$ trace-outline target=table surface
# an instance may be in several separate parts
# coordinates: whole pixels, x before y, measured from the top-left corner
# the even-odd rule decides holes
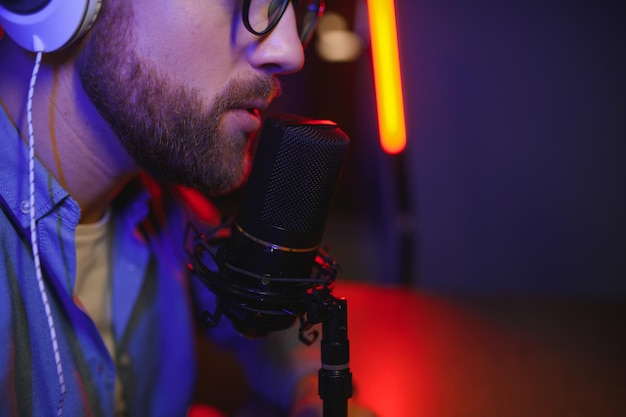
[[[425,294],[413,289],[383,287],[347,281],[337,283],[334,294],[348,299],[350,352],[356,400],[370,407],[381,417],[491,417],[626,416],[626,303],[618,300],[566,300],[495,296],[483,297],[457,297]],[[208,382],[201,381],[204,396],[199,401],[215,401],[228,414],[248,392],[233,386],[231,397],[221,394],[210,399]],[[219,361],[235,381],[239,376],[232,362],[220,356]],[[222,389],[226,380],[220,379]]]

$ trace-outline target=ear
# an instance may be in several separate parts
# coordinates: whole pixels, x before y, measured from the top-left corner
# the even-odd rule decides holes
[[[80,37],[92,26],[100,9],[102,0],[0,0],[0,26],[4,27],[6,34],[22,47],[33,52],[52,52],[67,46]]]

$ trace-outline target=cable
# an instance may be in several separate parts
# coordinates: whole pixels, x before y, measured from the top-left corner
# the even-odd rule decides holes
[[[32,120],[32,112],[34,89],[42,58],[43,52],[43,48],[37,48],[36,58],[29,86],[27,105],[27,118],[29,138],[29,158],[30,222],[31,242],[39,291],[45,309],[55,360],[58,379],[60,387],[60,394],[57,417],[62,417],[63,413],[63,408],[66,391],[66,387],[54,320],[48,299],[42,275],[37,238],[35,215],[35,198],[34,167],[35,163],[34,140],[34,132]],[[34,38],[35,44],[41,43],[37,37]]]

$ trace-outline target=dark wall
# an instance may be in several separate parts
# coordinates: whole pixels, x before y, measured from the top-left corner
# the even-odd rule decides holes
[[[464,0],[396,1],[408,132],[407,151],[398,158],[382,154],[378,142],[370,53],[368,47],[356,63],[325,63],[316,55],[313,44],[307,51],[307,64],[302,72],[284,79],[285,93],[275,108],[338,121],[353,141],[337,194],[328,235],[344,268],[342,277],[386,283],[408,282],[428,291],[560,295],[626,295],[626,23],[626,2],[614,1]],[[328,4],[328,9],[341,12],[357,29],[366,25],[363,0]]]
[[[399,1],[397,5],[406,98],[409,144],[405,158],[416,225],[415,271],[412,277],[423,290],[469,292],[502,292],[569,295],[592,294],[626,294],[626,145],[626,24],[625,2],[613,1],[478,1],[443,0],[435,2]]]

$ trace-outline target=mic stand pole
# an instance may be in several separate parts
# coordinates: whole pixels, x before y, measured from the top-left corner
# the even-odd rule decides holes
[[[318,299],[313,301],[305,323],[301,327],[300,334],[302,339],[304,330],[308,330],[315,323],[322,322],[321,358],[322,366],[319,371],[318,390],[319,395],[323,402],[323,417],[347,417],[347,403],[352,394],[352,376],[349,366],[349,341],[347,335],[347,302],[345,298],[337,298],[331,295],[329,291],[326,289],[314,292],[314,298]]]

